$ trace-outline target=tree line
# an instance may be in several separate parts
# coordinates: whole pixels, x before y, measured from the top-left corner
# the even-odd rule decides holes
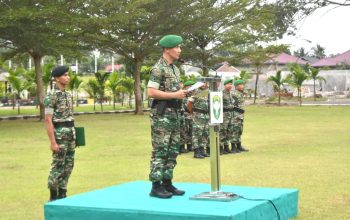
[[[183,58],[199,64],[204,67],[204,75],[208,74],[208,67],[224,59],[230,58],[232,64],[239,62],[251,51],[252,46],[270,42],[280,38],[286,33],[293,34],[293,24],[298,15],[306,15],[312,9],[324,6],[316,4],[312,1],[282,0],[273,1],[263,0],[246,0],[242,1],[220,0],[203,0],[199,1],[187,0],[167,0],[163,1],[151,0],[140,1],[136,0],[123,1],[119,0],[79,0],[71,1],[65,0],[57,1],[1,0],[0,5],[0,40],[1,56],[5,59],[24,54],[29,54],[34,62],[35,81],[41,116],[44,117],[44,95],[43,70],[41,66],[41,60],[45,55],[57,56],[61,54],[73,58],[79,58],[86,52],[97,48],[102,51],[121,55],[126,62],[130,64],[133,81],[133,93],[135,97],[135,114],[143,114],[142,97],[142,66],[148,62],[152,62],[159,57],[161,50],[157,46],[158,41],[164,34],[179,34],[185,38]],[[325,5],[331,3],[326,1]]]

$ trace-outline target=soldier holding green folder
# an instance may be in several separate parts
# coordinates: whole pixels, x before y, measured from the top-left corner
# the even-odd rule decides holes
[[[50,148],[52,152],[52,161],[51,168],[48,179],[48,187],[50,191],[50,201],[66,197],[67,187],[68,180],[73,169],[76,143],[76,134],[74,126],[74,122],[71,97],[71,94],[65,90],[65,89],[68,84],[70,79],[68,73],[69,68],[65,66],[59,66],[53,69],[52,73],[55,83],[53,90],[49,92],[44,101],[45,107],[45,122],[46,128],[50,141]]]

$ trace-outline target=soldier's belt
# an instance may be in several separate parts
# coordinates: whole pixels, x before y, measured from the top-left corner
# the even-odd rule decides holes
[[[158,105],[162,105],[166,108],[168,108],[181,109],[182,101],[183,100],[153,100],[152,105],[151,107],[153,108],[157,108]]]
[[[64,122],[53,122],[53,124],[55,128],[60,127],[74,127],[74,121],[66,121]]]
[[[223,108],[223,112],[233,112],[235,110],[232,108]]]
[[[197,112],[205,114],[208,114],[210,112],[208,110],[204,110],[196,108],[193,108],[193,112]]]
[[[235,108],[234,106],[233,111],[243,114],[245,111],[246,110],[236,107]]]

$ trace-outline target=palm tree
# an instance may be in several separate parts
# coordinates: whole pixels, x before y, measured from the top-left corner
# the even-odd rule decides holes
[[[310,67],[309,70],[310,78],[314,79],[313,80],[313,84],[314,96],[314,101],[316,101],[316,80],[321,81],[327,82],[326,81],[325,77],[319,76],[319,69],[312,67]]]
[[[109,73],[105,73],[97,72],[94,74],[97,82],[98,88],[98,93],[100,101],[101,109],[102,113],[103,111],[103,103],[105,91],[105,85],[107,80],[109,76]]]
[[[113,109],[115,110],[116,97],[118,94],[118,87],[122,80],[118,73],[119,72],[114,72],[109,76],[108,81],[106,85],[108,89],[112,92],[113,96]]]
[[[128,94],[129,98],[129,106],[131,109],[132,105],[131,101],[132,99],[132,95],[134,91],[134,79],[130,77],[124,76],[122,79],[121,84],[124,89],[124,91]]]
[[[91,79],[85,84],[84,88],[85,90],[89,95],[89,96],[93,98],[94,106],[94,111],[96,110],[95,106],[96,100],[97,95],[99,91],[99,86],[96,80],[97,79]]]
[[[9,71],[9,77],[7,77],[8,80],[11,85],[12,89],[13,100],[13,104],[15,104],[15,99],[17,100],[18,104],[18,114],[20,114],[20,106],[21,104],[20,97],[23,91],[27,89],[29,86],[29,84],[30,82],[23,80],[25,74],[25,70],[21,68],[17,68],[14,72],[11,68]]]
[[[326,56],[325,53],[325,48],[318,44],[316,46],[312,48],[313,52],[313,54],[316,58],[321,59],[325,57]]]
[[[280,105],[281,99],[281,95],[280,93],[282,84],[287,82],[287,79],[282,79],[281,71],[280,70],[278,71],[277,72],[275,76],[270,76],[267,80],[267,82],[272,82],[276,87],[278,91],[278,105]]]
[[[294,87],[297,88],[298,94],[298,99],[301,105],[302,100],[301,99],[301,89],[302,85],[305,80],[309,79],[309,76],[301,66],[297,64],[293,64],[290,68],[291,74],[288,75],[287,78],[288,83]]]

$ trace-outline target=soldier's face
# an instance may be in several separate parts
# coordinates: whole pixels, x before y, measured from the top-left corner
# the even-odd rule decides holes
[[[177,46],[173,48],[167,48],[166,50],[166,54],[167,52],[168,56],[174,60],[178,60],[180,58],[181,50],[180,45]]]
[[[238,85],[234,88],[239,91],[243,91],[244,89],[244,85],[242,84]]]
[[[68,74],[69,73],[66,73],[60,76],[61,77],[56,77],[56,82],[61,84],[64,85],[68,85],[69,83],[70,78]]]
[[[228,91],[232,90],[233,86],[232,83],[228,83],[224,86],[226,88],[224,89]]]

